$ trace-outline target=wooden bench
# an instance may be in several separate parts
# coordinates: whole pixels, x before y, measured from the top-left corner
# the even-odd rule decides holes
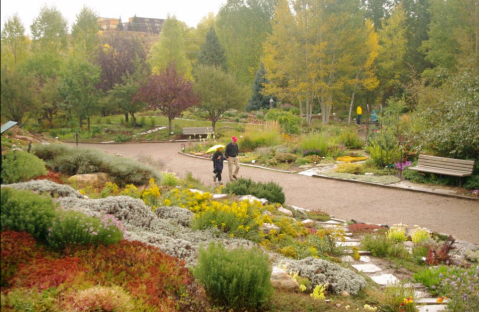
[[[455,176],[460,177],[460,187],[462,187],[462,177],[467,176],[471,176],[473,172],[474,166],[474,161],[439,157],[420,154],[419,156],[418,163],[416,167],[410,167],[407,169],[418,171],[438,174],[445,175]]]
[[[185,127],[187,128],[183,128],[183,135],[194,135],[192,136],[200,135],[204,135],[211,134],[214,132],[212,127]]]

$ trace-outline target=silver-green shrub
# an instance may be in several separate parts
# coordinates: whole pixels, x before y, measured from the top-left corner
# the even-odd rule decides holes
[[[42,194],[47,194],[53,197],[69,197],[84,198],[84,196],[76,190],[71,187],[72,186],[59,184],[48,180],[32,180],[32,181],[17,183],[10,184],[4,185],[7,187],[24,190],[30,190]]]
[[[129,184],[142,185],[147,184],[150,178],[154,178],[157,182],[161,181],[161,175],[152,168],[146,165],[140,163],[135,160],[111,155],[99,150],[82,148],[74,148],[67,146],[56,144],[51,144],[47,145],[37,145],[34,149],[35,153],[47,163],[47,165],[57,171],[70,175],[103,172],[109,174],[115,183],[121,186]]]
[[[200,244],[207,244],[212,241],[218,241],[231,248],[235,248],[241,246],[249,247],[254,245],[254,243],[244,239],[230,238],[225,234],[218,230],[212,229],[200,231],[194,230],[188,227],[193,214],[187,209],[176,207],[158,207],[154,213],[143,201],[126,196],[118,196],[101,199],[60,198],[58,201],[62,208],[79,211],[91,215],[112,214],[119,220],[121,220],[126,228],[126,238],[130,240],[137,240],[157,247],[165,253],[171,256],[180,258],[185,261],[190,265],[195,265],[197,258]]]
[[[365,288],[367,284],[365,278],[350,270],[330,262],[312,257],[309,257],[301,260],[284,259],[282,261],[288,268],[294,272],[298,272],[299,276],[308,278],[310,280],[312,289],[318,285],[328,285],[328,290],[339,295],[342,291],[346,291],[350,294],[354,295],[358,294],[361,289]]]
[[[6,154],[2,157],[1,168],[1,177],[2,183],[13,183],[26,181],[28,180],[47,173],[47,168],[46,170],[45,163],[41,159],[32,154],[25,152],[17,150],[6,151]]]

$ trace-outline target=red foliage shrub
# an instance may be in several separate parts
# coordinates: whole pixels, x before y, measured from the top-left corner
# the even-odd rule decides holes
[[[79,258],[73,258],[65,257],[67,258],[57,259],[39,258],[28,264],[20,264],[17,272],[12,279],[12,283],[16,286],[30,288],[35,287],[40,290],[44,290],[53,287],[57,287],[62,284],[67,283],[72,283],[78,275],[85,271],[85,268],[81,266]]]
[[[36,242],[32,235],[26,232],[6,231],[2,231],[1,234],[1,286],[8,286],[10,277],[16,272],[18,263],[27,263],[34,259],[37,255]]]
[[[60,173],[56,173],[48,169],[48,173],[46,175],[42,175],[35,178],[34,180],[47,180],[60,184],[64,184],[60,177]]]
[[[359,223],[355,223],[357,224],[352,224],[348,225],[348,228],[351,233],[356,234],[362,234],[371,233],[375,230],[384,229],[386,228],[376,225]]]
[[[82,263],[88,270],[87,279],[94,283],[105,285],[118,285],[129,291],[131,295],[139,297],[146,303],[164,310],[169,310],[174,308],[176,301],[187,293],[194,292],[193,288],[189,288],[194,280],[193,276],[185,266],[184,262],[163,253],[156,248],[137,241],[128,241],[124,240],[114,245],[107,246],[89,247],[76,246],[66,252],[72,256],[82,258]]]

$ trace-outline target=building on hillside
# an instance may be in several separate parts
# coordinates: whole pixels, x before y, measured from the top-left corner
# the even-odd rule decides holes
[[[120,22],[120,20],[119,19],[111,18],[98,18],[98,23],[101,29],[105,31],[114,30],[116,30]]]
[[[129,22],[125,24],[124,25],[124,30],[142,32],[153,34],[160,34],[164,20],[165,19],[149,18],[138,17],[134,16],[136,17],[129,18]]]

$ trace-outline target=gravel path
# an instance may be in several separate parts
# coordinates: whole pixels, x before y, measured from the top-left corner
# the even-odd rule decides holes
[[[390,188],[298,175],[242,166],[239,176],[257,181],[268,182],[273,181],[282,186],[285,193],[287,204],[314,210],[319,210],[341,219],[391,225],[401,223],[410,226],[417,225],[428,228],[434,231],[453,235],[458,239],[467,241],[479,245],[479,201],[463,199]],[[164,170],[175,172],[182,178],[190,171],[195,177],[207,185],[213,185],[212,162],[179,154],[181,143],[128,143],[126,144],[79,144],[80,147],[97,148],[113,154],[118,153],[125,157],[136,158],[141,155],[150,156],[154,159],[159,159],[164,165]],[[223,181],[227,182],[227,166],[223,173]]]

